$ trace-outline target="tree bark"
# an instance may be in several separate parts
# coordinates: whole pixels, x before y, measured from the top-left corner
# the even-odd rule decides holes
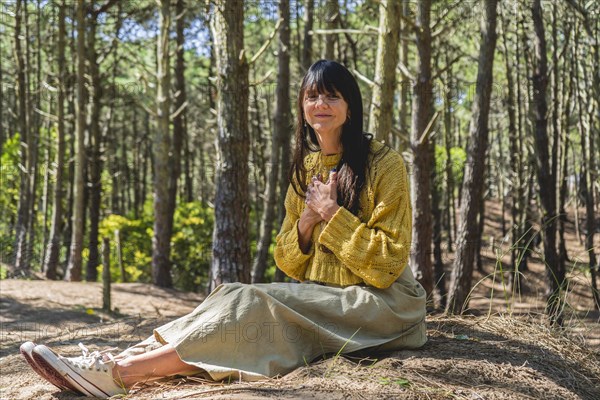
[[[417,77],[413,87],[411,142],[412,156],[411,193],[413,226],[412,231],[412,249],[409,264],[415,276],[424,287],[429,297],[432,293],[434,284],[431,255],[432,245],[432,229],[430,176],[431,162],[428,133],[426,129],[431,120],[433,113],[431,62],[431,31],[430,24],[431,0],[422,0],[418,4],[417,20],[415,30],[418,56]]]
[[[97,13],[92,12],[88,21],[87,53],[90,81],[88,88],[89,101],[88,105],[89,119],[89,161],[88,165],[89,171],[89,181],[87,185],[89,196],[89,216],[90,220],[89,243],[89,255],[86,270],[86,281],[91,282],[97,281],[98,275],[97,267],[100,263],[100,257],[98,235],[102,189],[101,177],[102,169],[102,162],[101,151],[102,141],[99,121],[101,108],[102,88],[96,46]]]
[[[447,222],[446,230],[447,234],[447,252],[453,252],[454,217],[455,213],[454,208],[455,204],[454,193],[454,178],[451,153],[452,143],[452,117],[453,81],[452,65],[447,65],[447,70],[445,90],[444,113],[444,143],[446,158],[446,162],[444,168],[444,173],[446,185],[445,208],[445,218]],[[450,62],[448,55],[446,53],[446,63]],[[444,300],[444,309],[445,307],[445,298]]]
[[[339,20],[339,5],[338,0],[327,0],[325,7],[326,7],[325,14],[325,18],[327,29],[329,30],[337,28]],[[330,60],[335,60],[335,46],[338,41],[338,37],[336,33],[332,33],[325,36],[325,47],[324,58]]]
[[[283,21],[280,27],[279,36],[277,85],[276,90],[276,107],[273,122],[273,134],[271,142],[270,167],[266,188],[266,200],[260,224],[259,236],[257,251],[252,269],[252,283],[264,282],[264,274],[268,263],[269,251],[272,239],[273,224],[277,211],[276,204],[279,170],[279,160],[287,133],[291,131],[291,111],[289,90],[290,84],[290,7],[289,0],[279,0],[279,15]]]
[[[592,171],[594,148],[594,141],[592,136],[593,122],[593,105],[590,99],[590,93],[583,90],[580,81],[579,71],[576,69],[577,83],[579,118],[579,131],[581,134],[581,156],[582,160],[581,173],[582,177],[581,186],[581,191],[586,212],[585,229],[585,248],[588,255],[588,267],[590,272],[592,287],[592,295],[597,310],[600,306],[600,294],[598,290],[596,279],[596,268],[597,262],[596,255],[594,251],[594,237],[596,229],[594,205],[594,179]],[[589,80],[586,66],[582,63],[580,67],[583,82]],[[575,47],[576,54],[579,51],[578,46]],[[584,120],[589,117],[589,121]],[[580,53],[579,57],[583,57]]]
[[[565,283],[565,271],[560,269],[556,249],[556,183],[550,161],[547,127],[547,104],[546,95],[548,75],[547,70],[547,62],[546,43],[541,0],[533,0],[532,15],[535,33],[534,50],[533,93],[534,108],[533,113],[535,126],[534,134],[536,153],[536,164],[538,183],[540,192],[545,194],[540,197],[543,215],[542,220],[542,225],[544,248],[544,257],[549,285],[549,290],[546,309],[552,325],[562,325],[561,301],[560,296]]]
[[[169,163],[170,167],[169,194],[169,203],[168,210],[170,214],[168,220],[169,225],[168,229],[170,238],[173,231],[174,215],[176,204],[178,185],[178,181],[181,174],[181,157],[184,140],[187,135],[187,108],[186,104],[187,98],[185,80],[184,44],[185,40],[184,32],[185,22],[185,17],[184,0],[177,0],[176,7],[176,43],[175,82],[175,91],[177,95],[174,100],[174,109],[178,112],[173,121],[173,145],[170,154],[171,162]]]
[[[373,133],[378,140],[388,142],[392,136],[392,132],[394,97],[396,81],[396,67],[398,63],[398,48],[400,36],[401,2],[397,0],[382,0],[379,5],[379,30],[374,82],[369,119],[368,132]]]
[[[28,94],[25,69],[26,69],[23,53],[21,38],[23,34],[21,30],[23,0],[17,0],[15,10],[15,25],[14,32],[16,72],[17,78],[16,84],[18,104],[18,125],[21,146],[20,151],[20,183],[19,198],[17,210],[16,237],[14,249],[14,264],[16,275],[28,274],[30,267],[30,259],[27,240],[27,230],[29,226],[29,206],[31,194],[30,179],[29,175],[30,171],[31,153],[31,136],[29,130],[29,114],[27,98]]]
[[[69,260],[66,273],[65,279],[71,281],[80,281],[82,270],[82,254],[84,230],[84,178],[85,146],[84,142],[86,125],[85,104],[85,39],[86,35],[85,28],[85,0],[78,0],[77,9],[77,60],[78,64],[77,71],[77,96],[76,111],[77,121],[74,156],[75,160],[74,171],[73,194],[73,206],[72,229]]]
[[[521,236],[521,230],[519,221],[521,198],[520,200],[521,176],[521,158],[518,149],[518,137],[516,111],[517,104],[515,102],[515,86],[513,72],[513,68],[509,51],[507,36],[507,20],[501,15],[502,29],[502,39],[507,81],[507,98],[506,102],[508,119],[508,130],[510,146],[511,183],[512,181],[511,194],[511,269],[516,273],[511,273],[508,278],[510,287],[512,287],[516,276],[517,267],[516,263],[519,258],[520,248],[519,240]]]
[[[249,217],[248,156],[249,152],[248,111],[249,88],[248,73],[249,66],[245,54],[243,35],[243,3],[237,0],[224,0],[214,4],[214,10],[211,21],[216,59],[217,86],[218,90],[217,107],[217,119],[218,127],[215,208],[215,219],[213,238],[210,290],[223,283],[240,281],[246,283],[250,281],[250,254],[248,232]]]
[[[468,297],[471,286],[474,258],[477,247],[477,242],[481,240],[476,220],[482,198],[482,193],[484,182],[483,173],[485,166],[485,156],[488,139],[488,120],[493,79],[493,65],[497,33],[496,35],[497,0],[485,0],[481,26],[481,40],[475,98],[473,102],[468,149],[462,191],[456,253],[448,298],[447,312],[457,314],[461,313],[468,307]]]
[[[2,166],[1,155],[3,151],[3,145],[6,140],[4,130],[4,122],[7,117],[5,114],[6,107],[4,101],[5,97],[4,96],[3,86],[1,82],[3,82],[3,57],[0,56],[0,168],[1,170]],[[2,51],[3,44],[0,47],[0,51]]]
[[[305,10],[304,15],[303,43],[302,50],[302,63],[303,73],[306,73],[311,65],[315,60],[313,60],[313,49],[312,51],[313,43],[313,36],[309,33],[313,30],[314,2],[316,0],[305,0],[304,6]]]
[[[65,2],[63,0],[59,6],[58,24],[59,24],[57,56],[58,71],[57,100],[57,139],[55,184],[53,194],[53,208],[50,233],[43,268],[46,278],[56,280],[60,246],[60,234],[62,222],[63,210],[62,206],[63,194],[63,176],[65,152],[65,131],[64,120],[65,116],[64,109],[66,72],[65,67],[65,39],[66,35],[65,20]]]
[[[159,19],[160,33],[158,37],[157,50],[157,128],[153,142],[154,164],[154,211],[155,215],[154,224],[154,231],[152,243],[152,274],[154,284],[161,287],[172,287],[170,258],[171,225],[172,213],[169,188],[170,175],[170,160],[169,153],[171,149],[170,124],[170,107],[171,103],[170,88],[170,61],[169,38],[171,23],[170,0],[161,0]]]
[[[410,106],[409,101],[410,77],[403,73],[401,75],[400,87],[399,112],[399,131],[401,135],[395,143],[395,149],[405,149],[409,141],[410,129],[410,123],[408,119]],[[401,18],[401,31],[403,37],[401,41],[399,55],[399,62],[405,65],[409,65],[409,42],[408,38],[410,33],[410,28],[406,22],[402,22]],[[410,12],[409,8],[410,0],[402,0],[402,16],[408,20]],[[401,142],[398,146],[397,142]]]

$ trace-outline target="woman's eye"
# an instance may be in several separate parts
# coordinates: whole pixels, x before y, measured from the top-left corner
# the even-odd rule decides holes
[[[328,95],[327,98],[329,100],[338,100],[339,98],[339,96],[335,95]]]

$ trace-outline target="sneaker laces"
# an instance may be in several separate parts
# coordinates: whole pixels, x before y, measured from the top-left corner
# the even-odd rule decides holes
[[[71,358],[66,358],[69,362],[81,368],[90,370],[95,369],[98,371],[102,370],[107,373],[109,369],[108,367],[114,365],[115,362],[114,357],[110,352],[118,349],[116,348],[111,348],[101,351],[97,351],[90,352],[88,348],[80,342],[78,345],[82,351],[82,356]]]

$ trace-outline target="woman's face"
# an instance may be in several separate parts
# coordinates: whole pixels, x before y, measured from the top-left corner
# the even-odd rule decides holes
[[[325,136],[334,137],[339,141],[341,137],[342,126],[346,121],[348,113],[348,104],[343,98],[340,93],[336,91],[332,93],[320,93],[315,89],[307,89],[304,94],[303,108],[305,120],[315,131],[320,142]]]

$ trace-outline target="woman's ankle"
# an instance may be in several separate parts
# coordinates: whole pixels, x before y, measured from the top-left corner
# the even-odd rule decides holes
[[[161,379],[164,377],[146,373],[142,374],[130,373],[134,371],[129,371],[129,366],[125,359],[116,363],[112,371],[113,378],[117,384],[126,388],[130,388],[137,383],[142,382],[147,382],[155,380]]]

